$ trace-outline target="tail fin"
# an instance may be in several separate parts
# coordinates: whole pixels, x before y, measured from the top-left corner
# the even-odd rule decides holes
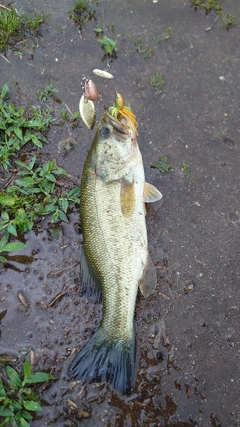
[[[135,361],[135,337],[128,341],[118,340],[110,340],[101,327],[98,329],[86,345],[77,355],[70,367],[69,374],[71,378],[74,378],[88,382],[92,380],[98,382],[107,382],[118,392],[122,394],[129,394],[134,381]]]

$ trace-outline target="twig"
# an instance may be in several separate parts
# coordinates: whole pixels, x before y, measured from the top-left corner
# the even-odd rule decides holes
[[[5,56],[0,53],[0,55],[6,62],[10,63],[10,62]]]
[[[194,258],[193,260],[196,262],[201,263],[199,264],[206,265],[207,267],[208,264],[199,260],[198,260]]]
[[[67,109],[70,113],[72,116],[73,114],[70,109],[67,105],[66,103],[65,105]]]
[[[6,10],[11,11],[11,9],[5,6],[0,4],[0,7]]]
[[[68,266],[60,270],[54,272],[50,272],[48,276],[49,277],[51,277],[57,275],[70,268],[72,268],[76,266],[77,264],[78,266],[78,262],[73,265]]]
[[[48,305],[48,307],[52,307],[56,302],[64,296],[67,292],[63,291],[61,292],[52,299],[51,301]]]

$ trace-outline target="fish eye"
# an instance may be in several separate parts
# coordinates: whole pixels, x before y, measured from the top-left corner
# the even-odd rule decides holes
[[[109,128],[107,127],[105,127],[100,130],[100,135],[104,138],[108,138],[110,136],[110,132],[111,133]]]

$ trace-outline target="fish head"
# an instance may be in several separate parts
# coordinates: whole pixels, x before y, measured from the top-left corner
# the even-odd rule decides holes
[[[114,118],[107,110],[103,115],[101,119],[93,142],[90,165],[91,168],[98,177],[107,182],[121,179],[130,173],[142,160],[140,151],[137,143],[136,134],[132,128],[128,124],[126,118],[118,119]]]

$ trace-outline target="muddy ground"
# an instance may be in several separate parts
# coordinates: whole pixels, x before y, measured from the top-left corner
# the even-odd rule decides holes
[[[109,29],[105,35],[118,40],[118,53],[110,68],[115,77],[112,81],[94,77],[101,94],[96,106],[98,119],[106,107],[113,103],[116,89],[130,102],[139,124],[139,143],[143,156],[147,181],[155,185],[163,194],[163,199],[148,208],[147,219],[149,246],[158,274],[158,286],[154,295],[146,299],[139,295],[136,306],[135,324],[138,346],[138,367],[135,387],[131,396],[120,396],[104,384],[85,384],[69,382],[66,375],[74,348],[83,346],[96,329],[101,317],[101,306],[80,295],[79,264],[82,238],[78,211],[69,214],[69,223],[50,224],[47,218],[25,236],[29,248],[10,255],[0,278],[0,311],[8,310],[1,324],[1,353],[18,356],[18,364],[31,355],[34,370],[50,370],[60,377],[48,390],[42,390],[42,398],[49,403],[31,426],[97,426],[240,427],[239,306],[240,250],[239,245],[240,215],[240,150],[240,41],[239,37],[240,5],[238,1],[224,0],[223,10],[235,16],[237,26],[226,32],[216,14],[192,9],[189,1],[177,0],[146,1],[140,0],[116,0],[99,2],[95,16],[97,21],[88,22],[80,32],[68,16],[68,10],[73,9],[73,2],[19,0],[13,4],[28,13],[35,9],[49,13],[39,32],[39,36],[19,45],[20,56],[9,49],[6,61],[0,56],[0,85],[9,83],[11,100],[37,105],[36,91],[50,83],[59,90],[58,97],[62,104],[50,99],[49,104],[57,117],[66,104],[72,112],[78,109],[82,76],[91,74],[93,68],[106,69],[106,60],[93,32],[94,27],[102,25],[104,9],[105,26],[115,24],[113,33]],[[47,159],[54,159],[72,175],[75,183],[79,184],[83,165],[94,134],[79,120],[75,129],[68,122],[61,126],[52,126],[48,134],[49,144],[42,149]],[[168,156],[172,170],[163,174],[149,166],[163,156]],[[162,72],[165,85],[159,94],[149,84],[149,78],[158,71]],[[154,51],[148,59],[140,55],[134,43],[139,37]],[[74,151],[59,149],[58,142],[72,137]],[[171,26],[168,40],[158,42],[152,39],[162,35]],[[18,297],[20,291],[29,303],[28,309],[23,306]],[[69,405],[69,398],[78,405],[76,412]],[[54,297],[63,291],[63,297],[53,302]],[[188,174],[184,173],[183,164],[189,165]]]

